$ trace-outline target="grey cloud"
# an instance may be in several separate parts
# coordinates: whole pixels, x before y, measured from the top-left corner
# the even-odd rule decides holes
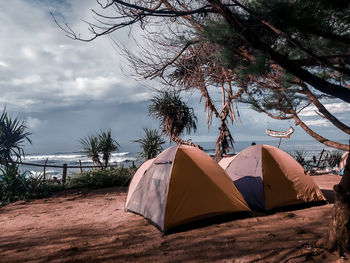
[[[87,28],[86,24],[82,25],[80,19],[89,12],[89,5],[96,5],[96,1],[75,1],[69,5],[61,5],[54,1],[50,6],[50,1],[12,1],[2,11],[7,23],[0,26],[1,30],[12,36],[10,40],[0,43],[1,50],[6,50],[0,56],[0,61],[8,67],[0,71],[0,90],[3,94],[1,102],[7,102],[10,109],[27,111],[29,105],[32,111],[40,111],[61,103],[64,107],[77,103],[83,103],[91,99],[96,100],[114,102],[141,101],[149,98],[149,90],[143,88],[134,81],[121,74],[118,62],[122,60],[116,53],[108,39],[104,38],[99,39],[92,44],[74,41],[68,38],[64,34],[54,23],[48,11],[56,8],[58,13],[66,13],[70,15],[70,22],[81,25],[78,29]]]

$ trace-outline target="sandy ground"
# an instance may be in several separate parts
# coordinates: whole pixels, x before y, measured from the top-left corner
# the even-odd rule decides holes
[[[141,216],[124,212],[124,204],[127,189],[115,188],[71,191],[58,194],[50,198],[25,202],[19,202],[0,208],[0,262],[336,262],[337,256],[315,247],[315,243],[327,232],[332,204],[328,204],[277,212],[269,215],[259,215],[242,218],[234,218],[209,222],[200,226],[164,236]],[[340,176],[323,175],[313,177],[325,194],[331,203],[334,199],[332,187],[340,181]],[[347,258],[340,258],[337,262],[346,262]]]

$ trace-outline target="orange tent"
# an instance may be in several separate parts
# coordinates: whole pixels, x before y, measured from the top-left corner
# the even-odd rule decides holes
[[[273,146],[265,145],[260,144],[248,147],[233,158],[229,162],[223,161],[220,163],[241,193],[251,208],[262,210],[267,210],[279,207],[313,201],[322,201],[326,200],[319,188],[310,176],[304,173],[302,166],[287,153]]]
[[[192,221],[217,215],[245,211],[250,211],[247,204],[244,199],[225,172],[210,156],[203,151],[190,146],[181,145],[171,147],[161,153],[158,157],[143,164],[136,173],[131,182],[128,193],[125,208],[128,211],[134,212],[143,216],[150,221],[162,231],[164,231],[176,226]]]

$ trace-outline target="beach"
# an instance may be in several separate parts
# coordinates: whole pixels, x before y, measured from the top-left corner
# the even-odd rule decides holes
[[[26,202],[22,201],[0,208],[0,262],[336,262],[346,262],[346,258],[340,258],[315,245],[328,231],[334,198],[333,186],[339,182],[341,177],[337,175],[321,175],[312,177],[322,190],[329,203],[280,211],[270,214],[256,214],[252,216],[239,217],[222,220],[213,220],[182,229],[177,232],[165,235],[139,215],[124,211],[127,188],[116,187],[91,190],[87,189],[65,191],[48,198]]]

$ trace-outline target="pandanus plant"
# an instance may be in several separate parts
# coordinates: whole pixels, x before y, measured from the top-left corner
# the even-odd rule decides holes
[[[156,157],[163,149],[161,145],[165,143],[161,136],[156,129],[153,129],[143,128],[145,135],[141,138],[133,141],[139,143],[142,148],[142,152],[138,153],[141,158],[145,158],[145,160],[151,159]]]
[[[113,139],[111,135],[111,130],[106,132],[102,132],[98,135],[92,135],[84,137],[79,140],[83,147],[82,152],[92,159],[93,163],[94,163],[101,167],[107,167],[110,159],[111,153],[119,150],[119,145],[116,140]],[[102,154],[102,158],[104,162],[104,165],[100,160],[100,154]]]
[[[9,117],[5,108],[0,117],[0,163],[5,166],[14,161],[20,160],[24,155],[23,147],[26,141],[32,143],[29,137],[31,134],[30,132],[26,132],[27,127],[25,126],[24,122],[17,117],[13,119],[13,118]]]
[[[91,136],[84,137],[80,139],[80,143],[81,143],[83,147],[82,152],[92,159],[93,163],[97,164],[97,165],[102,167],[103,166],[99,158],[99,144],[98,137],[90,135]]]
[[[99,141],[99,149],[102,154],[102,159],[103,159],[105,163],[105,167],[107,167],[109,162],[110,157],[112,152],[118,151],[120,146],[117,141],[112,138],[111,134],[111,130],[110,130],[106,132],[102,132],[100,133],[102,134],[98,135]]]
[[[164,134],[165,134],[169,137],[170,141],[174,142],[178,144],[186,144],[201,148],[199,146],[191,142],[182,140],[179,136],[185,132],[189,133],[193,130],[195,132],[197,128],[197,117],[195,116],[193,108],[188,107],[188,105],[184,102],[182,100],[178,93],[169,91],[161,92],[159,94],[152,98],[151,103],[148,108],[149,114],[160,121],[160,125]]]

